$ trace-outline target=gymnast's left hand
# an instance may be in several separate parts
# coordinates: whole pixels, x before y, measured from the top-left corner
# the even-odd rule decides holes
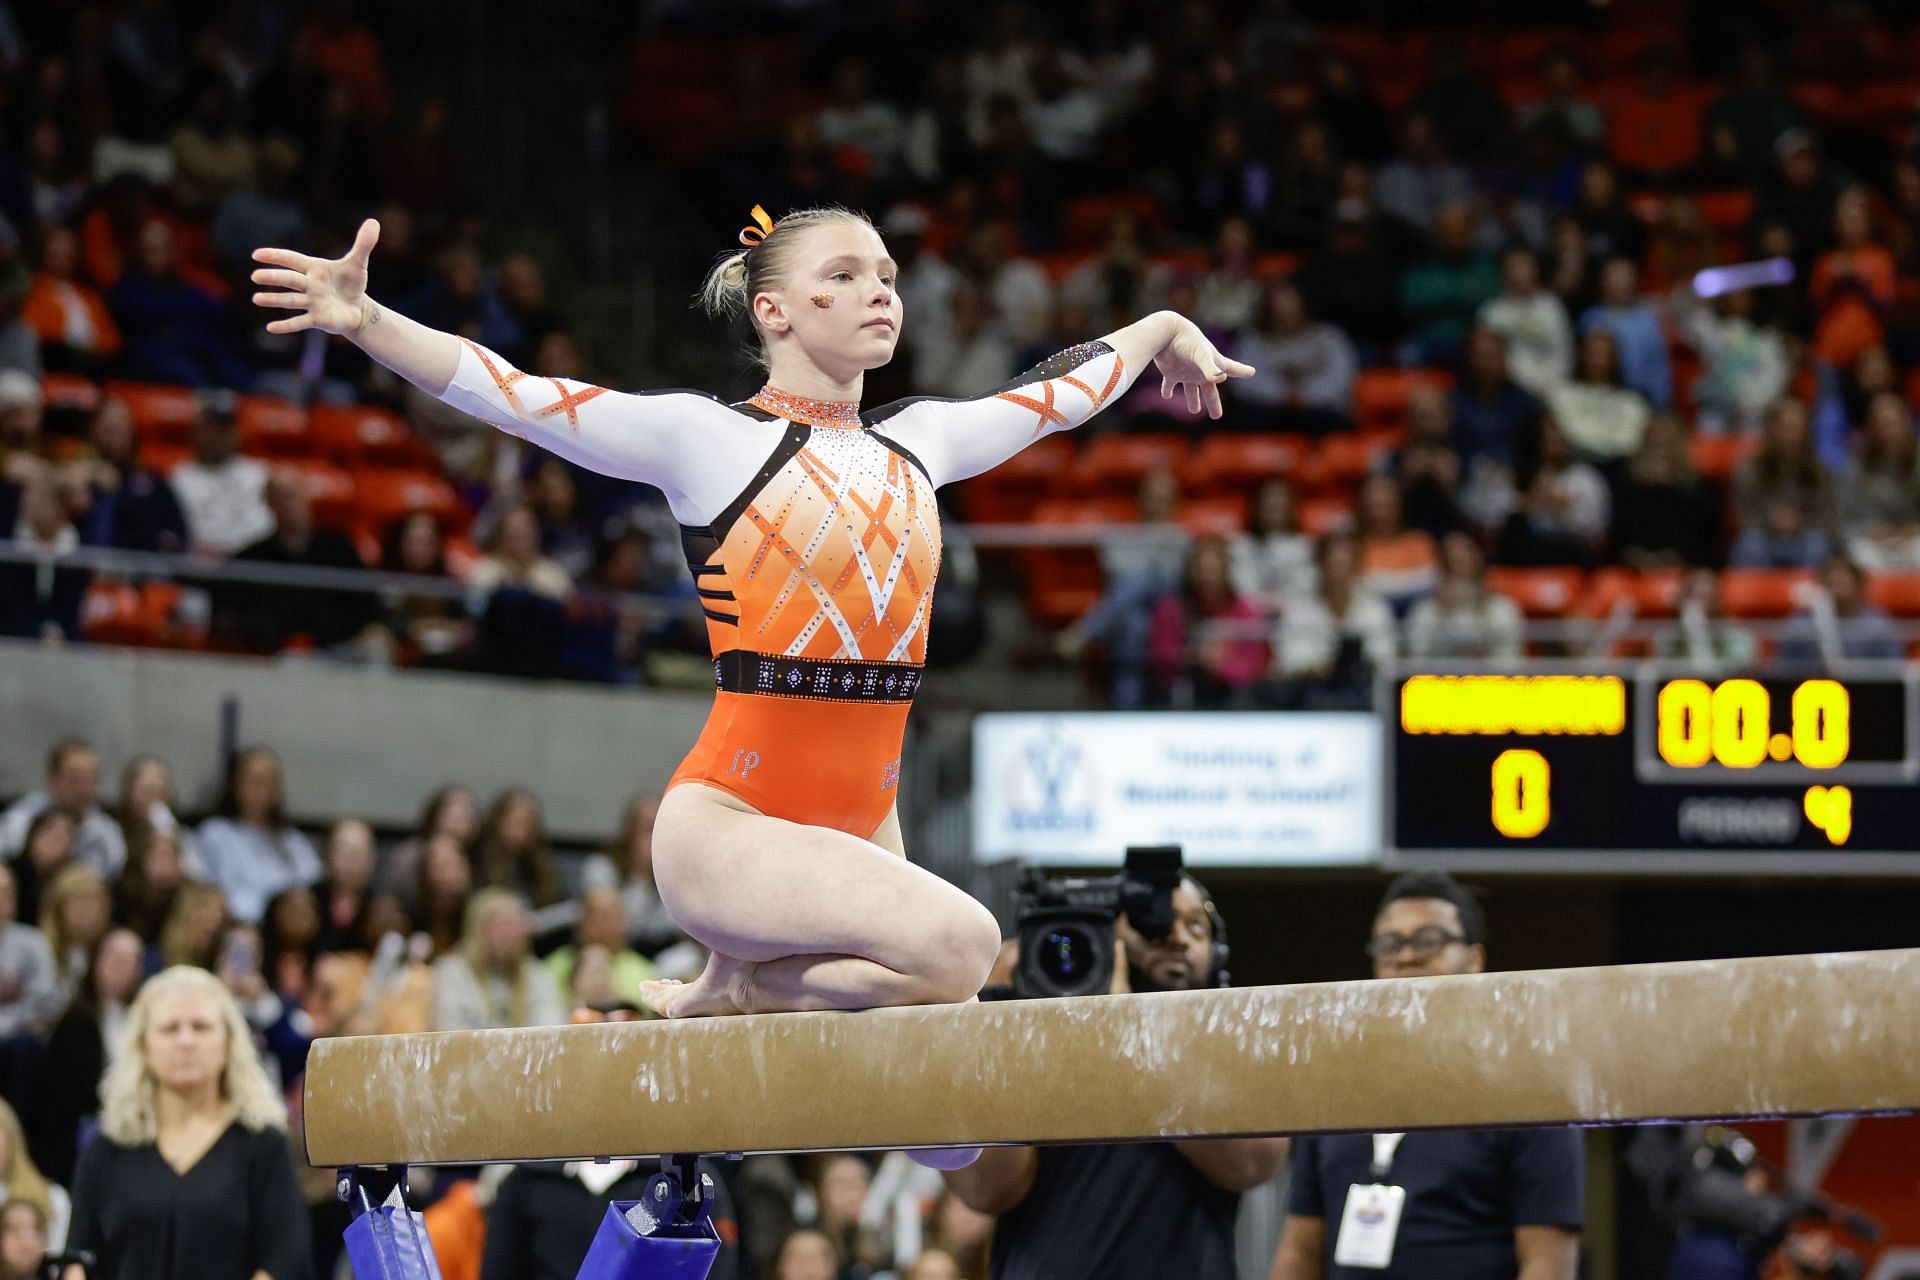
[[[1198,413],[1204,408],[1212,419],[1222,418],[1223,410],[1219,387],[1227,378],[1245,378],[1255,373],[1252,367],[1226,357],[1218,351],[1195,323],[1183,317],[1175,316],[1175,332],[1153,359],[1162,376],[1162,398],[1172,398],[1176,391],[1184,389],[1189,412]]]

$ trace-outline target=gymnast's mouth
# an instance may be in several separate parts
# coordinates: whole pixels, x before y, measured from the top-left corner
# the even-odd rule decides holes
[[[894,330],[895,326],[892,320],[884,318],[877,318],[862,326],[865,329],[871,329],[884,327],[888,332]]]

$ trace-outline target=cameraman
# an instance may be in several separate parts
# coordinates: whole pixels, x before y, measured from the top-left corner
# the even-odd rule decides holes
[[[987,1148],[971,1167],[943,1174],[954,1195],[976,1211],[1000,1216],[992,1241],[991,1274],[995,1280],[1067,1280],[1132,1275],[1176,1276],[1204,1280],[1235,1277],[1234,1230],[1241,1194],[1273,1178],[1287,1158],[1285,1137],[1070,1146]],[[1218,984],[1220,963],[1215,947],[1217,913],[1198,882],[1185,876],[1173,892],[1174,928],[1157,943],[1143,937],[1124,914],[1115,921],[1116,943],[1125,967],[1116,966],[1113,993],[1191,990]]]
[[[1575,1280],[1583,1215],[1584,1152],[1579,1132],[1569,1128],[1300,1137],[1294,1141],[1287,1215],[1271,1280]],[[1478,906],[1464,888],[1444,874],[1408,874],[1393,881],[1377,910],[1367,951],[1378,979],[1480,973],[1485,967],[1484,931]],[[1405,1079],[1421,1070],[1417,1061],[1381,1061],[1378,1070]]]

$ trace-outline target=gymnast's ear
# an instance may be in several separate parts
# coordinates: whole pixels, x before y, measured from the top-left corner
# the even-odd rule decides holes
[[[764,291],[751,298],[750,307],[755,323],[763,333],[783,333],[791,329],[791,320],[783,296],[774,291]]]

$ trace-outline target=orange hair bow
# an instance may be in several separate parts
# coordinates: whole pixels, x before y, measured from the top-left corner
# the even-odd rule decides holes
[[[774,221],[760,204],[752,207],[751,216],[757,226],[752,225],[743,227],[739,235],[740,243],[750,248],[754,247],[763,242],[774,229]]]

